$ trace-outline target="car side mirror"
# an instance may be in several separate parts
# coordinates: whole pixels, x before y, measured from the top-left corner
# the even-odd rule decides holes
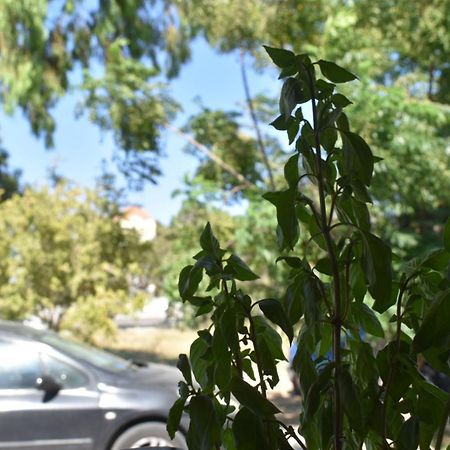
[[[59,383],[50,375],[45,374],[40,376],[36,381],[36,389],[44,391],[44,396],[43,401],[46,402],[54,398],[63,386]]]

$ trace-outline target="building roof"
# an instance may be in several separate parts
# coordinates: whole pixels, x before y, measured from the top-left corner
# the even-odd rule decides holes
[[[129,218],[131,216],[137,216],[143,219],[148,220],[154,220],[152,216],[145,210],[142,208],[138,206],[129,206],[124,209],[124,210],[123,214],[125,218]]]

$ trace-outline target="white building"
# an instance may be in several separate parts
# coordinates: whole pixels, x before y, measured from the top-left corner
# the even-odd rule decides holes
[[[136,230],[139,234],[142,241],[149,241],[153,240],[156,236],[157,224],[154,218],[146,211],[142,208],[137,206],[130,206],[124,209],[123,216],[121,223],[123,228],[128,229],[132,229]]]

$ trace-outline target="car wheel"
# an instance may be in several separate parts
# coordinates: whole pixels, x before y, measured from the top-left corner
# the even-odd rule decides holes
[[[166,424],[158,422],[146,422],[131,427],[124,431],[116,440],[113,444],[110,450],[125,450],[137,448],[162,447],[174,447],[178,449],[186,450],[187,448],[185,439],[178,433],[173,440],[171,440],[166,430]]]

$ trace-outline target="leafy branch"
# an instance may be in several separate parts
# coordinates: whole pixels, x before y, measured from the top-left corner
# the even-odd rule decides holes
[[[331,450],[371,448],[391,448],[401,450],[429,449],[436,431],[438,447],[442,442],[442,428],[449,411],[447,396],[426,380],[417,367],[416,361],[419,355],[449,374],[450,332],[446,318],[450,317],[450,222],[444,227],[444,246],[421,259],[402,263],[404,275],[398,276],[394,270],[391,247],[371,231],[369,190],[376,160],[364,139],[352,131],[344,110],[352,102],[336,90],[336,85],[356,80],[356,75],[329,61],[313,61],[305,54],[297,55],[288,50],[266,47],[269,56],[281,70],[280,78],[284,80],[280,98],[280,115],[271,124],[286,133],[295,150],[284,166],[286,189],[266,193],[263,197],[276,208],[277,239],[282,255],[276,259],[288,265],[289,276],[283,298],[252,299],[240,285],[259,278],[243,260],[221,247],[208,223],[200,238],[201,251],[194,256],[194,262],[182,270],[178,285],[181,298],[195,307],[199,316],[208,315],[212,326],[199,331],[188,356],[180,355],[179,366],[185,381],[180,382],[180,398],[170,411],[169,428],[173,435],[184,410],[191,416],[187,440],[190,450],[208,450],[222,446],[228,450],[255,448],[266,450],[291,450],[291,439],[307,450]],[[292,362],[302,393],[298,434],[277,417],[280,412],[270,399],[270,392],[279,382],[277,363],[284,359],[280,329],[296,350]],[[396,323],[396,333],[392,340],[387,339],[379,318],[381,314],[388,315],[395,304],[396,312],[389,320]],[[296,248],[301,232],[307,235],[307,255]],[[303,117],[303,108],[311,105],[312,124]],[[309,180],[308,191],[300,181],[304,178]],[[233,410],[233,398],[239,407]],[[195,389],[193,377],[200,387]]]

